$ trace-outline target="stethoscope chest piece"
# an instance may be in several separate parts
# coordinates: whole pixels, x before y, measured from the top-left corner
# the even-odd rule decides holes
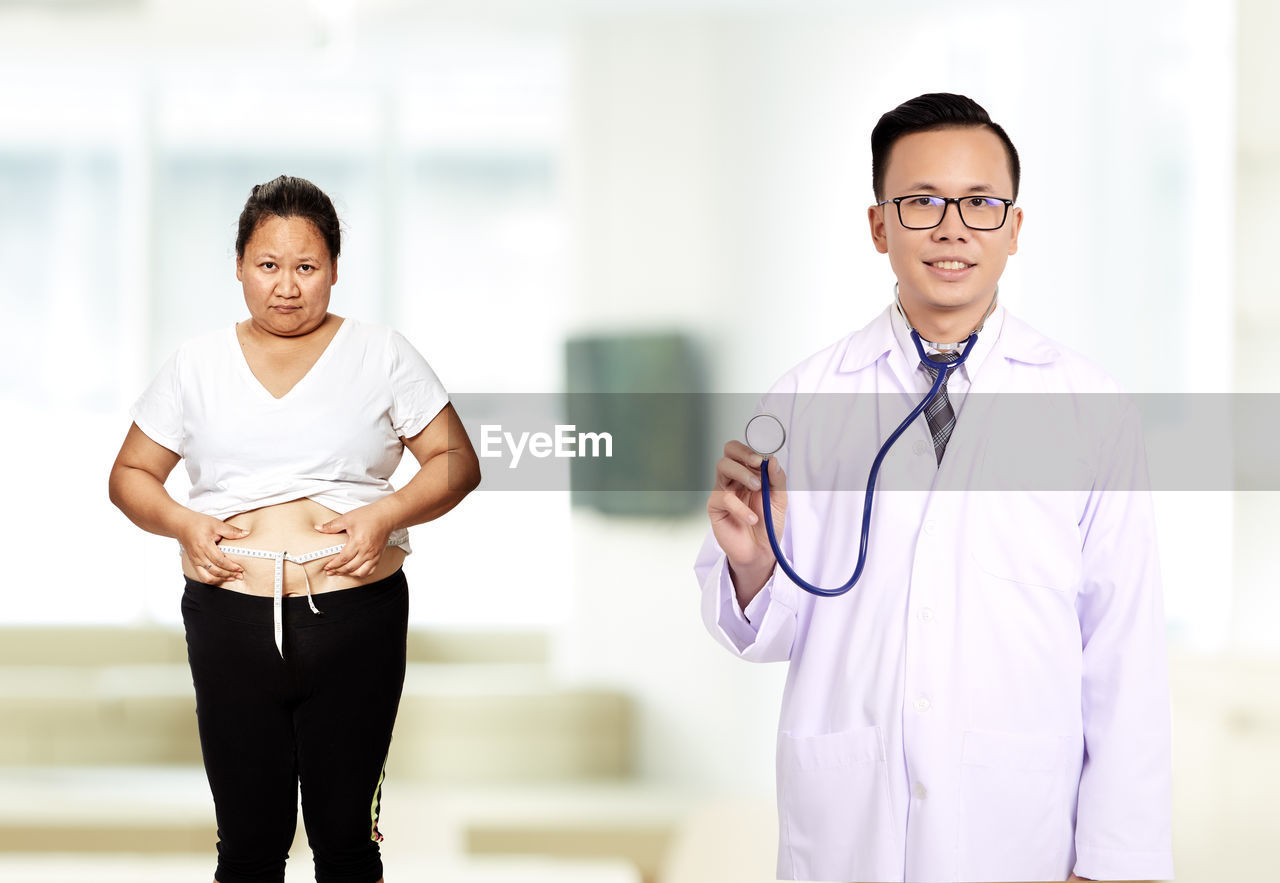
[[[771,413],[761,413],[752,417],[748,422],[744,433],[746,444],[757,454],[763,457],[769,457],[776,453],[784,446],[786,439],[785,429],[780,419]]]

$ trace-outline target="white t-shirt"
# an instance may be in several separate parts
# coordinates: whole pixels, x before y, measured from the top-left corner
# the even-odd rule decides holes
[[[396,331],[346,318],[314,366],[287,394],[277,400],[255,378],[242,353],[234,326],[186,342],[166,363],[130,411],[134,421],[149,438],[184,458],[191,483],[189,507],[220,519],[269,505],[308,498],[342,514],[394,492],[389,480],[404,453],[402,440],[417,435],[448,403],[448,394],[424,358]]]

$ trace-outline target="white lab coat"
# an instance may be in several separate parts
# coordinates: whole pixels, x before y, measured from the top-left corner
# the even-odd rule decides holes
[[[745,612],[738,606],[722,552],[710,534],[697,560],[705,624],[727,649],[750,661],[790,661],[778,732],[779,878],[830,881],[1065,880],[1072,871],[1097,880],[1172,877],[1170,720],[1160,580],[1143,446],[1134,413],[1115,392],[1115,384],[1100,371],[999,308],[989,319],[969,362],[948,381],[959,418],[940,467],[922,415],[901,438],[884,464],[873,513],[868,562],[861,582],[841,598],[815,598],[778,571]],[[791,425],[781,458],[791,489],[782,546],[801,576],[824,587],[843,584],[856,564],[866,471],[877,448],[928,387],[900,317],[891,306],[871,324],[800,364],[778,383],[762,405]],[[1000,424],[996,404],[1011,401],[1054,401],[1033,419],[1015,407]],[[1024,467],[1047,458],[1068,478],[1057,484]],[[831,408],[832,393],[860,394]],[[1008,393],[1057,393],[1061,396],[1011,397]]]

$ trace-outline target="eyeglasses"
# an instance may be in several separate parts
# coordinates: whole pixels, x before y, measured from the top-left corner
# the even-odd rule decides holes
[[[896,206],[900,222],[904,228],[916,230],[930,229],[939,226],[943,221],[948,204],[955,203],[962,223],[973,230],[994,230],[1002,227],[1007,217],[1009,207],[1013,205],[1013,200],[986,196],[945,197],[923,194],[916,194],[893,198],[876,204],[882,207],[890,202]]]

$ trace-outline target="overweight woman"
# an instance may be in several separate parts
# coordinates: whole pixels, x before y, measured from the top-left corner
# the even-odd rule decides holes
[[[189,342],[173,355],[131,410],[133,422],[111,471],[110,498],[139,528],[179,540],[185,582],[182,605],[204,763],[216,806],[219,839],[216,883],[280,883],[295,831],[298,788],[318,883],[375,883],[382,880],[378,825],[380,788],[405,672],[408,590],[400,565],[410,550],[406,528],[444,515],[479,484],[478,458],[444,389],[425,359],[399,333],[329,312],[340,247],[339,222],[330,199],[307,180],[283,176],[254,188],[239,219],[235,266],[249,315],[237,324]],[[163,483],[182,459],[193,485],[186,506],[169,497]],[[398,491],[388,482],[406,447],[420,464],[416,475]]]

